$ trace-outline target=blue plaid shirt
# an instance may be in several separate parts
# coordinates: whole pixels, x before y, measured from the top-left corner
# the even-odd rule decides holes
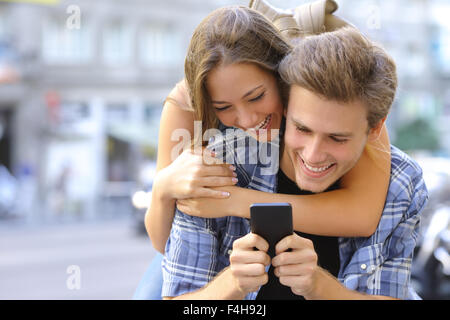
[[[339,238],[340,268],[338,278],[347,288],[372,295],[384,295],[404,299],[418,298],[410,284],[410,275],[413,252],[419,236],[420,213],[427,200],[427,190],[423,180],[421,168],[404,153],[391,145],[391,179],[384,209],[377,229],[371,237],[349,238]],[[212,219],[190,216],[176,210],[170,236],[166,246],[165,254],[162,264],[164,282],[161,296],[178,296],[201,288],[211,281],[220,272],[229,265],[229,256],[234,241],[250,232],[249,221],[245,219],[231,216]],[[268,192],[275,192],[276,188],[279,155],[278,140],[265,146],[242,135],[237,139],[226,138],[233,135],[231,131],[213,143],[213,147],[220,156],[236,166],[240,186]],[[267,160],[266,156],[258,157],[256,162],[249,158],[268,146],[272,152],[269,156],[273,162],[268,165],[268,161],[259,161],[260,158]],[[245,299],[254,299],[258,292],[251,292]],[[235,142],[243,137],[250,139],[240,144]],[[248,148],[248,143],[255,143],[259,148]]]

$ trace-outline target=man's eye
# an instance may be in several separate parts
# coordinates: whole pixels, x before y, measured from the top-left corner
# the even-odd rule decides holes
[[[265,95],[265,91],[263,92],[259,95],[256,97],[249,100],[251,102],[253,102],[259,100]]]
[[[330,138],[334,141],[338,143],[344,143],[348,141],[348,139],[342,139],[335,137],[331,136]]]

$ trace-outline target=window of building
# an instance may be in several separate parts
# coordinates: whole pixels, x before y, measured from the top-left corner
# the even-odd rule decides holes
[[[161,116],[162,111],[162,107],[161,103],[146,103],[144,109],[144,118],[146,123],[156,124],[159,128],[159,124]]]
[[[103,33],[103,43],[102,54],[104,63],[108,65],[121,65],[129,63],[131,61],[133,45],[133,37],[134,33],[132,27],[122,21],[113,21],[115,22],[108,23]]]
[[[125,122],[129,120],[130,116],[129,108],[127,104],[125,103],[110,103],[107,105],[106,112],[106,120],[108,124],[124,123]]]
[[[146,25],[142,31],[140,45],[140,57],[144,64],[151,67],[163,66],[164,67],[174,65],[182,65],[184,53],[182,47],[182,43],[180,33],[170,27],[162,25]]]
[[[83,22],[80,28],[67,28],[65,19],[58,19],[50,16],[43,24],[42,41],[42,56],[44,61],[50,64],[76,64],[89,62],[93,56],[93,34],[91,26],[83,20]]]
[[[6,35],[6,15],[4,11],[0,7],[0,39],[4,38]]]

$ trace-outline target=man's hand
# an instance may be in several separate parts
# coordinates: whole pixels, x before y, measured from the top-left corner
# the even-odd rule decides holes
[[[286,237],[279,241],[275,248],[276,255],[272,260],[272,264],[274,267],[274,273],[279,279],[281,284],[291,287],[294,294],[305,296],[309,296],[317,290],[319,268],[317,264],[318,258],[314,248],[313,243],[309,239],[303,238],[294,233],[294,234]]]
[[[230,269],[235,281],[235,285],[245,294],[256,291],[261,286],[267,283],[268,279],[268,275],[264,268],[270,264],[270,258],[267,252],[269,245],[263,238],[253,233],[250,233],[245,236],[235,241],[234,240],[232,253],[230,256]]]

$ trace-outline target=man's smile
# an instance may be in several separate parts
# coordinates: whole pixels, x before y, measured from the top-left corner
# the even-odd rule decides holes
[[[336,166],[336,163],[331,163],[326,165],[318,166],[312,166],[306,163],[306,162],[301,156],[297,154],[298,161],[303,172],[308,176],[312,178],[321,178],[327,175],[333,171]]]

